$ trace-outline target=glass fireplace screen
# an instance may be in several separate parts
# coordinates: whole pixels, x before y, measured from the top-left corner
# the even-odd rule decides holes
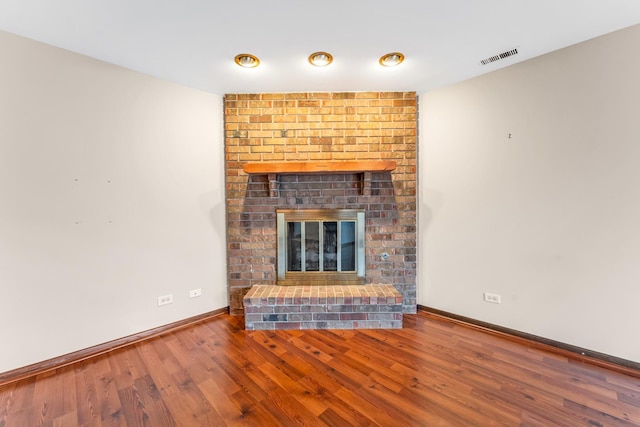
[[[288,273],[293,273],[299,278],[298,273],[350,273],[357,276],[364,277],[364,212],[356,210],[330,210],[277,210],[278,234],[278,279],[284,279]]]

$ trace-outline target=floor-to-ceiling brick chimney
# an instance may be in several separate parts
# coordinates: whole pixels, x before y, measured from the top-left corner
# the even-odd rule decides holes
[[[366,283],[393,284],[403,297],[403,312],[410,313],[416,311],[416,190],[417,102],[415,92],[348,92],[338,93],[234,94],[225,95],[225,127],[228,263],[228,277],[231,314],[243,314],[243,295],[254,285],[276,285],[276,208],[299,208],[364,209],[366,217]],[[395,160],[398,166],[391,172],[371,173],[367,191],[362,191],[362,174],[341,173],[304,175],[284,175],[279,178],[279,189],[275,194],[266,175],[248,175],[242,171],[246,162],[308,162],[334,160]],[[382,256],[383,252],[390,255],[385,261]]]

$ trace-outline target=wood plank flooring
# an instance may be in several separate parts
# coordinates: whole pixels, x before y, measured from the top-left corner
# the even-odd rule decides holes
[[[573,361],[426,314],[405,315],[404,329],[386,330],[244,331],[243,318],[224,315],[107,354],[0,388],[0,427],[67,426],[471,426],[640,426],[640,379]]]

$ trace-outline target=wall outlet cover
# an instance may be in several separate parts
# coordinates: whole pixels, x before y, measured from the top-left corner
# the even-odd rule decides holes
[[[174,303],[173,302],[173,295],[171,294],[166,294],[168,295],[159,296],[158,299],[158,306],[161,306]]]
[[[485,302],[500,304],[501,302],[501,296],[497,294],[487,293],[486,292],[483,294],[483,298]]]

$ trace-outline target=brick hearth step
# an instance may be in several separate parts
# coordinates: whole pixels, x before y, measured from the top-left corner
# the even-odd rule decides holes
[[[402,329],[402,296],[393,285],[371,284],[372,285],[328,286],[271,286],[263,285],[253,286],[244,297],[245,325],[246,330],[300,329]]]

